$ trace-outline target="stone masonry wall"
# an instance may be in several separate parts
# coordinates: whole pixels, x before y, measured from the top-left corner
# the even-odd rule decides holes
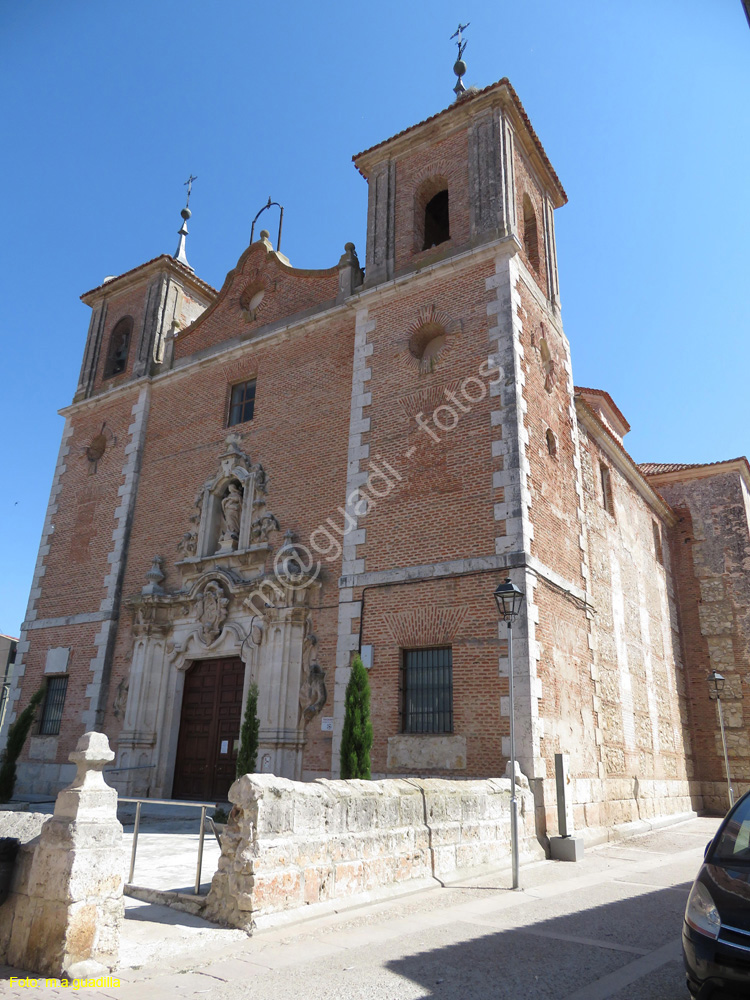
[[[222,856],[208,897],[205,916],[217,922],[251,931],[260,923],[269,923],[280,912],[342,899],[354,900],[388,885],[421,878],[442,877],[462,869],[510,862],[510,780],[450,781],[439,779],[398,779],[368,782],[319,779],[308,784],[267,775],[245,775],[233,785],[228,796],[234,804],[222,842]],[[527,787],[517,784],[521,860],[541,859],[544,855],[534,835],[533,798]]]
[[[670,525],[663,514],[645,500],[594,434],[581,425],[581,454],[584,507],[586,512],[590,597],[594,610],[591,626],[595,712],[598,720],[600,761],[598,779],[581,774],[590,803],[583,810],[587,827],[610,827],[662,815],[687,812],[700,803],[690,801],[692,766],[689,718],[674,574],[668,543]],[[611,510],[605,506],[600,470],[602,464],[610,470]]]
[[[714,669],[727,679],[722,698],[731,774],[738,794],[750,788],[750,739],[744,701],[750,692],[750,582],[747,569],[750,564],[750,532],[748,528],[747,488],[738,470],[682,482],[657,480],[659,491],[672,506],[679,518],[672,547],[679,589],[682,633],[686,663],[688,701],[691,720],[696,777],[705,807],[723,814],[728,805],[724,764],[717,705],[710,698],[706,677]]]

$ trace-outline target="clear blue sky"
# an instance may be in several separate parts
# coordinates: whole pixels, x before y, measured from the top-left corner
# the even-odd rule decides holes
[[[285,205],[283,248],[297,267],[331,267],[349,239],[365,254],[366,186],[350,162],[351,155],[440,110],[452,100],[454,49],[448,39],[458,20],[469,21],[466,83],[483,86],[507,75],[516,88],[570,198],[557,217],[562,306],[577,384],[608,389],[633,426],[625,444],[637,461],[703,462],[748,453],[747,299],[750,264],[750,32],[739,0],[475,0],[364,4],[157,1],[10,3],[0,6],[2,318],[2,489],[0,493],[0,631],[16,634],[23,618],[62,427],[56,410],[70,401],[76,384],[89,315],[78,294],[163,252],[174,253],[187,174],[196,174],[187,254],[198,275],[218,287],[249,241],[250,222],[269,194]]]

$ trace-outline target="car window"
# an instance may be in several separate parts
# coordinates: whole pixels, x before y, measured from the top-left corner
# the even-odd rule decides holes
[[[732,861],[737,860],[750,861],[750,797],[739,805],[722,832],[713,856],[714,860]]]

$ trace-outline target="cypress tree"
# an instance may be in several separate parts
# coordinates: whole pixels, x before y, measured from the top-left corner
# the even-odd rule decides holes
[[[345,714],[340,753],[341,778],[371,778],[370,756],[373,740],[373,730],[370,718],[370,691],[368,674],[358,654],[353,660],[345,697]]]
[[[247,773],[254,773],[256,769],[259,733],[259,720],[257,716],[258,687],[256,683],[251,683],[248,693],[245,713],[240,736],[240,749],[238,754],[236,774],[238,778]]]
[[[16,763],[25,743],[36,716],[37,709],[45,693],[46,685],[43,684],[32,696],[29,703],[9,728],[6,746],[3,756],[3,761],[0,767],[0,802],[9,802],[13,795],[16,779]]]

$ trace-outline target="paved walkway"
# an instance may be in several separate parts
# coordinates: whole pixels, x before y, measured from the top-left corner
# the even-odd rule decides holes
[[[122,949],[121,987],[92,990],[14,989],[0,983],[0,994],[11,997],[95,996],[128,1000],[219,996],[224,1000],[350,1000],[596,1000],[687,1000],[679,943],[685,899],[718,820],[700,819],[589,852],[580,864],[542,862],[522,869],[522,892],[508,891],[508,872],[452,886],[434,889],[249,937],[161,907],[128,901]]]

